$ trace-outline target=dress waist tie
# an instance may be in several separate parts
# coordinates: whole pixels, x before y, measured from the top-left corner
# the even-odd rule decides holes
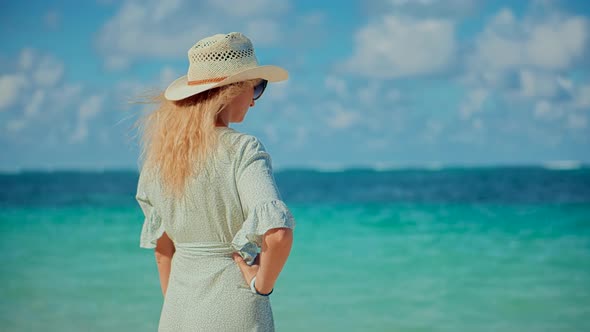
[[[231,257],[232,253],[236,251],[233,247],[231,243],[217,242],[191,242],[187,243],[174,243],[177,253],[186,254],[192,256],[216,256]]]

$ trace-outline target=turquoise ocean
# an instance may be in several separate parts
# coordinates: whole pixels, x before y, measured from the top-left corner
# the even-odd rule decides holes
[[[271,297],[277,331],[590,331],[590,168],[548,169],[541,167],[490,167],[486,168],[464,168],[375,170],[355,169],[339,171],[287,170],[274,173],[278,185],[297,222],[292,252]],[[143,217],[134,197],[138,173],[130,171],[86,172],[28,172],[0,175],[1,331],[156,331],[163,298],[160,289],[153,251],[139,248],[139,238]]]

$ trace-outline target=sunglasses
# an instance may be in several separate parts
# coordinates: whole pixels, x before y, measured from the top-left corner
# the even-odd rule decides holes
[[[258,84],[254,87],[253,101],[259,99],[262,95],[267,85],[268,81],[267,80],[263,80]]]

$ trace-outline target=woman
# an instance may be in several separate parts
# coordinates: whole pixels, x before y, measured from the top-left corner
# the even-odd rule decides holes
[[[159,323],[159,331],[274,331],[274,322],[269,296],[291,250],[295,221],[290,211],[281,198],[273,177],[270,157],[263,145],[256,137],[241,133],[227,126],[232,122],[241,122],[249,109],[262,94],[267,83],[288,79],[287,71],[277,66],[259,66],[250,40],[240,33],[217,34],[199,41],[188,51],[189,61],[188,74],[174,81],[159,100],[159,108],[141,120],[143,164],[139,179],[136,198],[145,215],[140,244],[144,248],[154,248],[164,300]]]

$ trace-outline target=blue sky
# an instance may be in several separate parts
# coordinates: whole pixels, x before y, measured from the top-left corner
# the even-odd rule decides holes
[[[241,31],[253,40],[260,63],[281,65],[290,71],[290,81],[271,85],[242,124],[231,124],[235,129],[258,136],[272,155],[275,169],[300,167],[330,169],[353,167],[383,168],[417,166],[532,164],[568,165],[590,162],[590,6],[587,1],[380,0],[368,1],[219,0],[201,1],[116,1],[100,0],[95,2],[45,1],[3,3],[0,13],[0,140],[0,171],[15,171],[23,169],[137,169],[138,146],[131,127],[137,115],[150,109],[130,102],[149,89],[164,89],[171,81],[187,72],[186,51],[199,39],[217,33]]]

